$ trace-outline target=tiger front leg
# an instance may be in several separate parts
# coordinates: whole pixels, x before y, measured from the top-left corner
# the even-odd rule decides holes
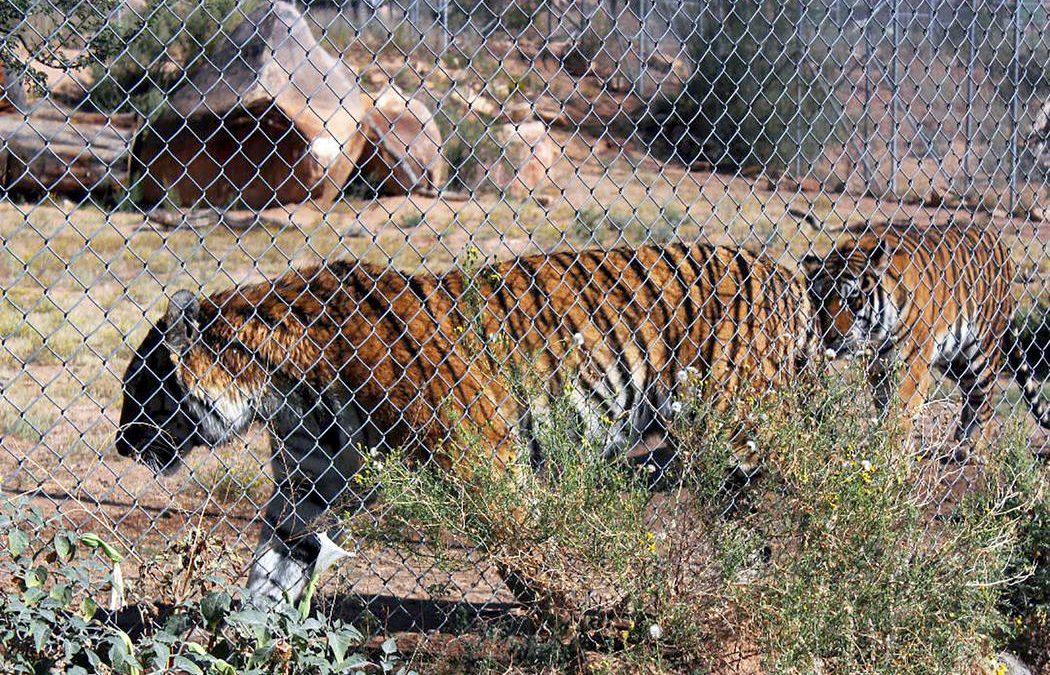
[[[346,427],[326,415],[309,415],[287,422],[283,420],[271,425],[274,449],[273,467],[276,487],[266,507],[258,545],[249,577],[248,592],[252,603],[265,607],[284,601],[297,602],[311,577],[320,569],[346,554],[339,546],[343,534],[337,509],[363,504],[364,499],[352,490],[353,478],[361,469],[362,459]]]
[[[874,360],[868,369],[868,376],[874,392],[874,396],[880,417],[885,418],[895,405],[899,407],[899,420],[900,432],[907,447],[915,447],[913,436],[914,423],[927,398],[931,382],[930,367],[932,356],[928,349],[906,349],[901,351],[900,359],[891,357],[894,352]]]
[[[324,528],[320,524],[329,510],[329,501],[321,497],[320,493],[313,494],[294,488],[288,481],[278,484],[267,506],[259,542],[250,572],[247,588],[250,600],[258,606],[269,607],[284,601],[296,602],[300,599],[307,583],[316,571],[337,559],[348,555],[338,545],[341,535],[338,526]]]
[[[962,391],[963,399],[959,422],[954,433],[954,439],[958,444],[954,453],[954,460],[964,463],[984,440],[982,432],[992,414],[992,408],[989,392],[995,377],[994,369],[982,357],[973,360],[984,367],[974,368],[969,363],[958,378],[959,385]]]

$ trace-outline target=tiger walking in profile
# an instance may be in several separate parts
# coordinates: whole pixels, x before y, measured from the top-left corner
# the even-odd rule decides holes
[[[941,371],[961,386],[963,402],[954,438],[959,444],[958,459],[964,459],[994,410],[988,394],[997,377],[1008,365],[1039,425],[1050,429],[1050,414],[1019,345],[1012,321],[1017,305],[1011,286],[1015,279],[1015,267],[1005,247],[987,226],[956,224],[922,229],[902,223],[868,224],[843,236],[827,256],[808,255],[802,262],[829,357],[864,355],[877,407],[883,415],[895,399],[903,406],[902,424],[908,433],[920,406],[927,400],[934,368]]]
[[[247,588],[262,603],[298,598],[325,548],[339,539],[339,531],[316,532],[318,520],[330,510],[367,498],[353,492],[366,453],[399,449],[414,459],[456,468],[456,429],[466,423],[481,431],[493,461],[508,465],[527,449],[533,465],[542,465],[542,452],[529,437],[531,413],[544,404],[514,396],[494,360],[462,349],[463,335],[479,327],[485,336],[502,336],[507,358],[535,370],[548,398],[568,390],[583,434],[594,435],[609,456],[628,451],[643,437],[657,432],[667,437],[676,398],[691,372],[702,379],[715,409],[725,409],[734,393],[765,393],[792,380],[807,363],[819,344],[805,285],[775,263],[740,250],[698,243],[526,256],[482,267],[474,275],[458,270],[439,275],[411,275],[358,262],[339,262],[293,271],[273,281],[233,289],[201,299],[184,290],[171,296],[165,316],[149,330],[126,370],[116,448],[121,455],[136,457],[163,473],[172,473],[192,447],[221,445],[255,421],[266,424],[272,440],[275,490],[265,508],[264,523]],[[472,294],[481,312],[465,309]]]

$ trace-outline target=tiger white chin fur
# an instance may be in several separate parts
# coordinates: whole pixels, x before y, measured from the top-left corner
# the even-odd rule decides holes
[[[397,448],[416,461],[434,461],[448,470],[457,465],[457,432],[466,423],[499,465],[508,465],[520,454],[537,470],[544,470],[545,454],[530,431],[544,405],[522,405],[491,360],[463,348],[461,336],[479,325],[484,334],[505,336],[509,359],[527,359],[552,397],[572,378],[576,412],[587,434],[600,434],[608,455],[627,452],[656,436],[672,444],[667,423],[693,372],[705,383],[703,394],[715,409],[728,409],[731,399],[755,400],[796,377],[816,350],[819,341],[804,284],[775,263],[742,250],[699,244],[568,252],[517,258],[485,267],[475,274],[413,275],[350,261],[293,271],[275,280],[199,298],[182,290],[171,297],[166,315],[150,330],[127,367],[116,449],[122,455],[135,457],[162,471],[172,471],[193,447],[221,445],[254,423],[266,424],[271,438],[274,492],[265,506],[262,533],[247,587],[260,604],[298,598],[311,575],[343,553],[336,509],[359,509],[372,495],[359,493],[353,478],[362,470],[365,450],[386,453]],[[470,295],[481,300],[477,318],[466,309]],[[756,462],[742,442],[742,463]]]

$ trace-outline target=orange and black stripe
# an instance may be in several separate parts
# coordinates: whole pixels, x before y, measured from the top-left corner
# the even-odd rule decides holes
[[[441,275],[412,275],[350,261],[297,270],[274,281],[219,293],[201,303],[201,341],[205,348],[183,358],[184,378],[217,393],[241,379],[250,387],[274,386],[277,381],[306,383],[310,390],[352,397],[390,448],[416,444],[429,453],[446,447],[458,424],[469,423],[483,430],[503,454],[513,452],[507,440],[520,430],[527,413],[505,376],[504,367],[530,368],[549,396],[576,385],[581,416],[607,429],[613,450],[659,424],[686,368],[695,369],[717,407],[744,393],[765,393],[790,380],[808,359],[817,340],[805,287],[773,261],[740,250],[701,244],[678,244],[527,256],[493,264],[470,273],[458,269]]]

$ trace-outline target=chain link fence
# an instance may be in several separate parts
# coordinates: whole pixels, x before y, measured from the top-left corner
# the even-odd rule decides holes
[[[562,478],[540,440],[559,424],[573,428],[575,440],[655,488],[645,507],[648,536],[732,516],[739,494],[715,516],[679,505],[677,438],[709,443],[680,412],[690,391],[718,418],[734,410],[750,434],[730,433],[735,477],[762,475],[760,438],[776,415],[738,408],[739,400],[800,387],[810,362],[848,373],[850,353],[886,363],[874,399],[900,399],[917,456],[951,458],[922,473],[929,511],[945,518],[987,474],[981,450],[959,450],[981,426],[1008,430],[1023,417],[1025,449],[1041,454],[1046,436],[1028,417],[1027,394],[1040,417],[1038,380],[1045,376],[1050,47],[1046,4],[1019,0],[750,1],[366,0],[294,3],[257,0],[8,1],[0,13],[5,28],[0,126],[0,474],[4,493],[106,536],[141,564],[185,540],[216,539],[259,596],[300,595],[316,558],[351,530],[329,600],[359,619],[365,610],[387,630],[450,630],[508,608],[520,594],[503,549],[461,520],[452,565],[431,555],[436,535],[425,527],[400,540],[361,535],[363,520],[386,532],[389,499],[368,500],[389,482],[426,503],[425,490],[383,464],[389,456],[458,473],[456,458],[478,448],[557,483]],[[871,481],[872,460],[844,455],[833,460],[857,469]],[[999,370],[1032,372],[1026,393]],[[337,505],[357,514],[351,523],[331,521]],[[572,423],[558,417],[560,398],[575,413]],[[746,673],[750,645],[736,645]]]

